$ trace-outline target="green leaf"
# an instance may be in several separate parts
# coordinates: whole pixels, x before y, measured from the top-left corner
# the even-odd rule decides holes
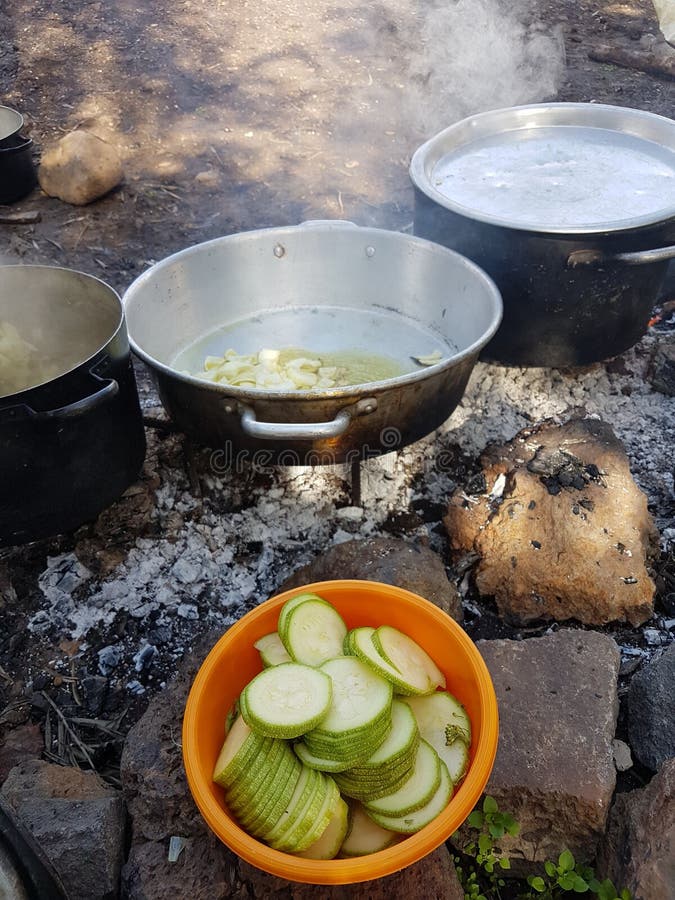
[[[480,851],[485,854],[489,853],[492,849],[493,845],[491,838],[488,834],[481,834],[478,838],[478,846]]]
[[[628,888],[623,888],[620,893],[620,900],[633,900],[632,894]]]
[[[541,876],[529,876],[527,880],[529,885],[536,891],[539,893],[543,893],[545,890],[545,882]]]
[[[558,877],[558,885],[566,891],[572,891],[574,888],[574,882],[576,877],[573,872],[566,872]]]
[[[495,838],[500,838],[504,836],[505,831],[503,827],[492,823],[489,827],[489,831],[491,835]]]
[[[589,888],[592,892],[597,894],[601,886],[599,881],[594,877],[590,877],[588,884],[589,884]]]
[[[499,858],[499,865],[501,869],[507,870],[511,868],[510,858],[503,856]]]
[[[471,827],[479,829],[483,827],[484,819],[483,813],[479,810],[475,810],[467,817],[467,822]]]
[[[546,860],[544,864],[544,868],[546,873],[549,877],[553,877],[557,874],[557,870],[555,864],[548,860]]]
[[[495,799],[489,795],[484,798],[483,807],[483,811],[488,814],[492,814],[498,812],[498,805]]]
[[[572,885],[574,892],[579,893],[585,893],[589,890],[589,886],[585,879],[578,875],[576,875]]]
[[[504,813],[502,818],[502,822],[508,834],[515,836],[519,833],[520,827],[519,823],[508,813]]]
[[[573,854],[568,850],[564,850],[559,857],[558,863],[563,872],[569,872],[573,870],[575,866],[575,860]]]

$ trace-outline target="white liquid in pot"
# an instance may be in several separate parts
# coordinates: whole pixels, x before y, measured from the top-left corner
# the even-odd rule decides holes
[[[660,210],[675,210],[675,152],[651,141],[599,128],[559,126],[516,130],[471,143],[442,157],[433,168],[431,183],[442,195],[476,213],[502,218],[516,225],[544,228],[596,226],[653,214],[656,220]]]

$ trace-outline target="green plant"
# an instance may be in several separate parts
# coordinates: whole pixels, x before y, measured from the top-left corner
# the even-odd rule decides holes
[[[545,877],[539,875],[527,877],[527,882],[532,891],[520,896],[525,898],[538,897],[544,900],[553,900],[562,893],[593,893],[601,900],[631,900],[630,892],[624,888],[619,894],[609,878],[601,882],[596,878],[593,868],[576,863],[574,856],[569,850],[565,850],[559,855],[557,864],[549,860],[544,863]]]
[[[506,835],[516,836],[519,831],[519,825],[511,814],[500,811],[496,799],[486,795],[480,809],[476,808],[469,816],[466,823],[468,829],[478,833],[461,846],[461,856],[454,856],[455,867],[464,891],[465,900],[500,900],[506,883],[498,872],[511,868],[509,856],[495,843]],[[600,900],[632,900],[630,892],[625,888],[618,892],[611,880],[599,881],[591,867],[576,862],[572,853],[566,849],[559,856],[557,862],[546,860],[543,866],[545,874],[528,876],[525,889],[517,894],[519,900],[557,900],[567,893],[577,894],[588,893],[594,895]]]

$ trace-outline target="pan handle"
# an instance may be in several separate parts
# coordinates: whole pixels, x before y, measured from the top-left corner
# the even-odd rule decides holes
[[[119,383],[113,379],[104,379],[92,371],[88,373],[101,385],[97,391],[90,395],[65,406],[50,410],[36,410],[27,404],[21,404],[10,407],[3,411],[3,418],[29,418],[33,421],[40,422],[58,421],[75,418],[95,410],[113,397],[119,393]]]
[[[377,407],[377,400],[373,398],[365,398],[351,406],[345,407],[339,411],[333,420],[325,422],[311,423],[288,423],[264,422],[258,421],[254,410],[250,407],[240,404],[238,408],[241,415],[241,425],[244,432],[251,437],[266,440],[317,440],[337,437],[345,432],[353,418],[372,413]]]
[[[642,251],[619,253],[607,253],[597,250],[583,249],[572,251],[567,260],[567,268],[586,266],[600,265],[604,263],[621,263],[632,266],[653,263],[675,259],[675,245]]]

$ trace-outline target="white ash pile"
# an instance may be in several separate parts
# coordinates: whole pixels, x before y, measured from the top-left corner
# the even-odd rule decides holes
[[[519,430],[546,419],[561,422],[582,416],[607,420],[625,448],[633,477],[646,494],[664,549],[675,541],[672,446],[675,429],[675,398],[652,389],[647,376],[658,338],[652,335],[620,359],[577,372],[478,365],[460,407],[440,431],[406,449],[362,464],[361,506],[352,506],[347,467],[338,466],[328,469],[284,468],[256,471],[235,466],[214,472],[208,451],[193,453],[187,444],[174,436],[151,439],[152,492],[142,529],[127,521],[117,549],[117,564],[98,572],[74,551],[51,561],[41,576],[42,606],[33,616],[29,628],[52,638],[64,635],[79,638],[82,650],[98,668],[97,651],[109,646],[115,663],[99,670],[137,691],[165,681],[197,635],[209,628],[224,628],[269,595],[297,568],[328,547],[349,539],[397,533],[397,522],[405,522],[406,538],[427,541],[434,550],[446,553],[447,545],[441,521],[451,495],[488,444],[510,440]],[[661,616],[648,621],[644,639],[626,642],[626,649],[648,654],[650,646],[663,646],[672,640],[672,621]],[[110,552],[110,539],[94,529],[87,539]],[[646,638],[649,629],[658,636],[654,643]]]

